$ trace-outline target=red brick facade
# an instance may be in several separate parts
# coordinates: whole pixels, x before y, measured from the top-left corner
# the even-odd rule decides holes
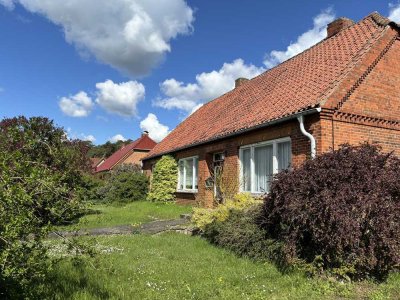
[[[367,50],[360,52],[338,78],[331,83],[329,92],[323,91],[319,100],[320,113],[305,116],[305,128],[316,138],[317,155],[338,148],[340,144],[349,143],[355,145],[365,142],[377,143],[387,152],[391,151],[400,156],[400,41],[399,28],[375,13],[369,17],[383,30],[377,30],[373,38],[373,43],[365,46]],[[199,206],[213,206],[213,190],[206,188],[205,181],[211,174],[210,166],[212,162],[213,153],[225,152],[224,171],[233,181],[239,181],[239,148],[244,145],[286,137],[291,137],[292,153],[292,166],[297,166],[304,162],[310,155],[310,142],[300,131],[299,122],[295,118],[290,120],[230,137],[222,138],[216,141],[205,142],[198,146],[189,146],[182,150],[168,151],[178,159],[193,156],[199,156],[198,193],[177,193],[178,202],[196,201]],[[144,169],[147,174],[151,174],[151,167],[159,155],[144,161]],[[345,32],[351,34],[359,24],[349,27]],[[191,126],[195,127],[197,120],[194,118],[186,122]],[[184,131],[186,123],[181,123],[177,132]],[[304,89],[312,88],[314,83],[310,82],[310,87],[305,83]],[[195,116],[201,121],[202,111]],[[331,38],[333,44],[335,37],[341,35],[336,35]],[[252,112],[257,115],[257,108]],[[297,59],[302,60],[300,55]]]

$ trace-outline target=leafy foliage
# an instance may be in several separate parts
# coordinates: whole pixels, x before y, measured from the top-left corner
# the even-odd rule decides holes
[[[257,201],[252,197],[250,193],[241,193],[236,195],[231,199],[225,199],[225,203],[220,204],[216,207],[212,209],[204,208],[193,208],[192,222],[197,229],[203,232],[208,225],[215,222],[222,222],[226,220],[230,215],[231,211],[239,211],[249,207],[257,203]]]
[[[118,141],[114,143],[109,142],[109,141],[104,144],[100,145],[91,145],[90,149],[88,152],[88,157],[92,158],[95,157],[100,157],[107,158],[122,147],[124,145],[126,145],[132,142],[132,140],[129,140],[125,141]]]
[[[178,174],[178,168],[176,160],[171,156],[167,155],[162,157],[156,164],[152,175],[150,191],[148,195],[147,199],[151,201],[155,201],[166,202],[175,200],[175,194],[177,186]]]
[[[0,298],[35,298],[41,290],[40,284],[51,266],[51,262],[47,258],[47,248],[41,241],[47,234],[51,224],[60,223],[75,217],[82,208],[75,196],[76,187],[81,183],[81,172],[90,166],[86,158],[86,144],[79,141],[67,141],[63,129],[56,127],[48,118],[31,118],[19,117],[11,119],[5,119],[0,122]],[[31,284],[37,284],[34,289]]]
[[[141,169],[134,165],[122,165],[114,170],[103,189],[105,190],[104,201],[110,203],[118,203],[125,204],[133,201],[137,201],[146,200],[148,189],[149,184],[148,179],[140,170]]]
[[[294,170],[278,174],[272,185],[270,194],[265,198],[263,217],[263,225],[269,236],[284,243],[284,251],[285,259],[289,264],[299,260],[316,265],[323,270],[329,269],[342,276],[364,277],[369,276],[381,278],[400,265],[400,181],[398,177],[400,173],[400,159],[390,154],[383,154],[377,146],[366,144],[356,147],[343,145],[339,150],[324,154]]]
[[[282,251],[282,244],[272,239],[267,238],[266,232],[260,228],[258,222],[262,211],[259,203],[253,205],[242,210],[231,210],[229,216],[224,220],[220,220],[216,219],[212,222],[206,225],[202,234],[207,240],[216,245],[230,250],[238,255],[262,261],[272,260],[279,262]]]

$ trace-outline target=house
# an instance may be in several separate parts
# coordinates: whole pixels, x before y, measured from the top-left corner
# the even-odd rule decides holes
[[[143,157],[144,157],[155,147],[157,143],[150,138],[148,133],[149,132],[145,131],[140,138],[127,145],[123,145],[119,150],[114,153],[109,157],[102,162],[98,164],[95,169],[95,173],[105,172],[109,171],[113,169],[117,166],[123,164],[136,164],[141,165]]]
[[[91,168],[94,173],[96,169],[100,164],[102,164],[103,163],[105,159],[101,157],[92,157],[91,159],[90,157]]]
[[[346,18],[339,18],[328,25],[326,38],[317,44],[294,57],[250,80],[238,79],[233,90],[207,103],[180,124],[143,159],[143,168],[147,174],[151,174],[152,165],[163,155],[171,153],[179,162],[179,180],[176,195],[178,202],[196,201],[205,206],[211,206],[218,195],[218,187],[212,187],[212,178],[222,169],[225,176],[238,183],[238,190],[259,194],[268,192],[272,175],[290,166],[299,166],[308,158],[333,149],[344,143],[358,144],[364,141],[381,144],[384,151],[393,151],[400,156],[400,26],[375,12],[356,23]]]

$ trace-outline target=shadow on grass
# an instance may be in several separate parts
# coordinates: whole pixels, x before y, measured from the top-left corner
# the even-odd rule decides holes
[[[48,289],[47,293],[48,299],[75,299],[77,294],[83,292],[97,299],[110,299],[112,295],[109,291],[104,288],[104,286],[98,283],[102,281],[88,275],[92,273],[88,268],[87,264],[81,261],[78,261],[71,264],[66,264],[61,262],[58,266],[59,268],[53,271],[48,280]]]

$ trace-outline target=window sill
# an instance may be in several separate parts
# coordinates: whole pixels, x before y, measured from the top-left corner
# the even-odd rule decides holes
[[[176,193],[182,193],[193,194],[198,193],[198,190],[177,190]]]

